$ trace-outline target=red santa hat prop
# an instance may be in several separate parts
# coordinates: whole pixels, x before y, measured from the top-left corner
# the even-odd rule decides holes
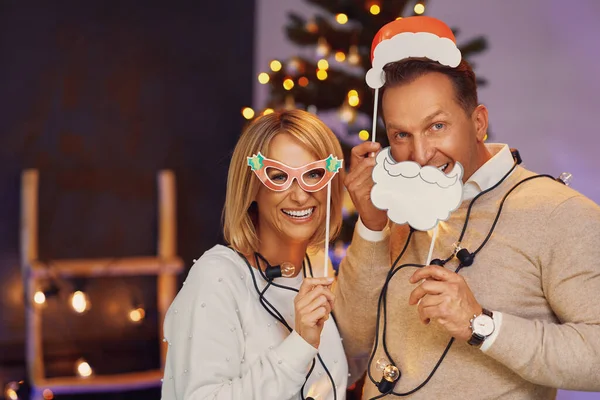
[[[393,21],[382,27],[373,39],[371,51],[371,58],[372,68],[367,71],[366,81],[370,88],[375,89],[372,140],[375,141],[375,133],[377,113],[378,91],[385,83],[385,75],[383,69],[386,64],[410,58],[425,58],[453,68],[458,66],[461,60],[461,54],[456,44],[455,37],[451,30],[443,21],[427,16],[414,16]]]

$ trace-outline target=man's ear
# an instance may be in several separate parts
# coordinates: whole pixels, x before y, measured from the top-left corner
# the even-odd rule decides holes
[[[471,118],[476,130],[476,137],[478,142],[483,142],[487,134],[488,126],[488,110],[484,105],[480,104],[475,109],[472,114]]]

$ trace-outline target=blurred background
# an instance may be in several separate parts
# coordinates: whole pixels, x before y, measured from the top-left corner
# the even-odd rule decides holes
[[[490,109],[489,142],[502,142],[520,150],[525,168],[557,176],[565,171],[574,174],[571,186],[598,203],[600,199],[597,114],[600,110],[600,47],[600,2],[593,0],[513,0],[493,1],[459,0],[233,0],[228,2],[16,1],[0,1],[0,322],[0,398],[27,399],[30,393],[25,348],[32,341],[26,328],[26,314],[38,310],[41,357],[47,378],[71,377],[77,381],[160,368],[159,299],[165,284],[153,274],[114,276],[60,276],[60,259],[97,260],[96,269],[106,270],[122,261],[160,255],[157,243],[161,237],[159,172],[166,169],[173,172],[176,196],[176,253],[182,267],[174,283],[177,289],[195,258],[221,240],[220,221],[229,157],[242,127],[253,118],[278,107],[301,107],[317,114],[334,130],[346,151],[371,135],[372,96],[364,81],[371,41],[378,28],[396,18],[420,14],[441,18],[453,28],[464,56],[472,63],[480,81],[480,101]],[[21,261],[27,235],[22,216],[22,172],[33,169],[38,172],[37,257],[45,269],[29,294],[24,286],[30,276]],[[76,394],[40,393],[46,399],[160,399],[160,382],[155,379],[131,389]],[[334,269],[343,256],[357,218],[350,201],[346,201],[343,236],[330,247]],[[559,400],[600,399],[600,394],[560,391]],[[376,138],[386,144],[382,129]]]

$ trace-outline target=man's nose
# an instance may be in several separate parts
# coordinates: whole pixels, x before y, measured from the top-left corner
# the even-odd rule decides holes
[[[413,147],[411,155],[410,160],[416,162],[422,166],[428,165],[435,153],[435,147],[425,138],[421,138],[413,140]]]

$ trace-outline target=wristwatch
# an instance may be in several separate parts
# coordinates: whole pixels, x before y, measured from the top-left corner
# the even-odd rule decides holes
[[[483,343],[487,337],[488,337],[494,332],[495,326],[493,318],[493,313],[483,307],[482,314],[478,315],[474,315],[470,322],[470,328],[472,331],[472,336],[467,343],[473,346],[480,347]]]

